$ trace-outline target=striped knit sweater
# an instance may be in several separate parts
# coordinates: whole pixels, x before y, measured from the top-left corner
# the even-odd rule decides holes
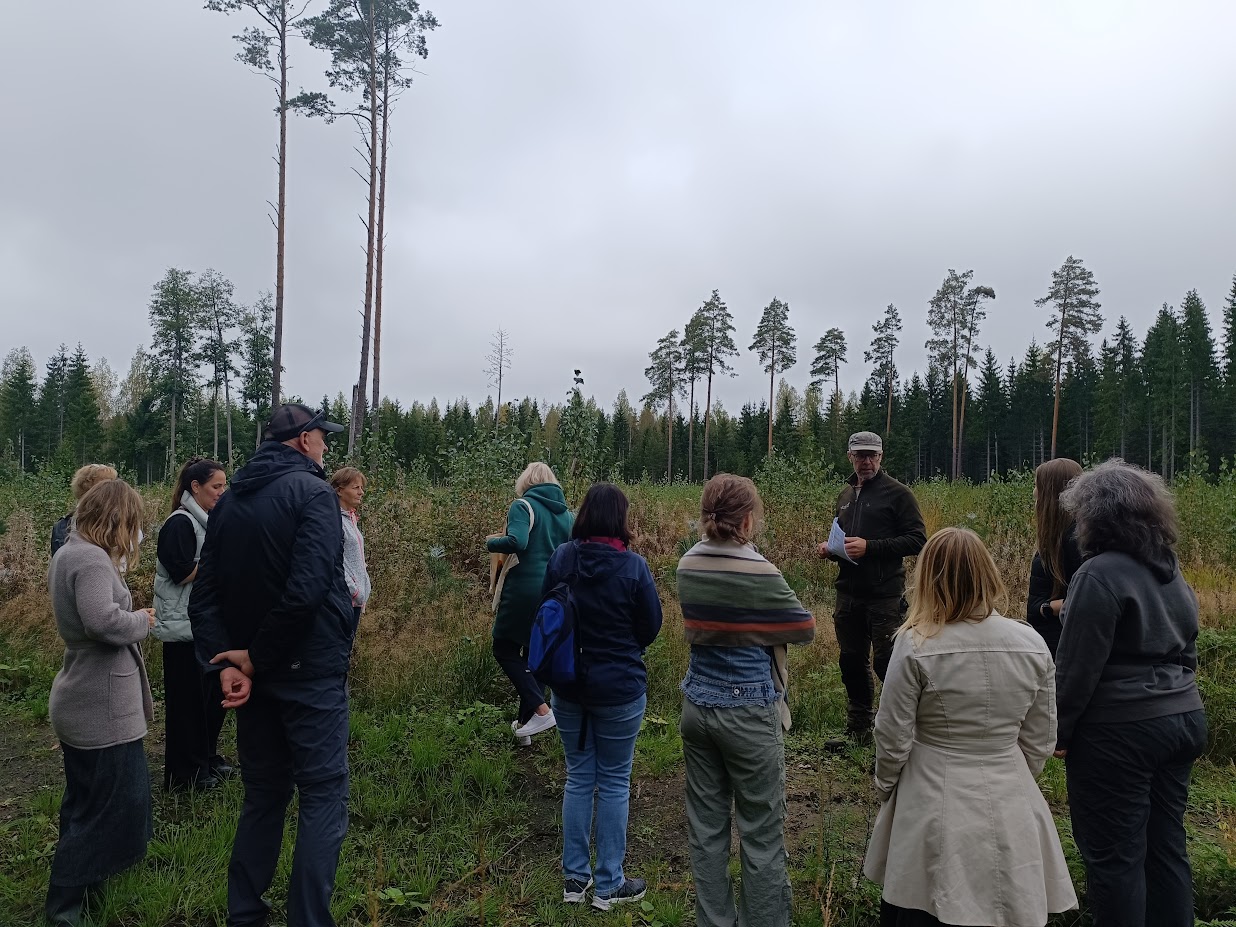
[[[777,568],[758,553],[753,546],[729,542],[713,542],[706,539],[698,543],[681,558],[677,570],[678,594],[682,610],[686,640],[693,645],[721,647],[761,646],[771,648],[774,688],[783,696],[778,702],[783,728],[789,730],[791,721],[785,694],[788,686],[787,643],[809,643],[815,636],[815,618],[802,605]]]

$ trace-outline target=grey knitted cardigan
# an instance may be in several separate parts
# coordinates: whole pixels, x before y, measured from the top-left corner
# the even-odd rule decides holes
[[[100,749],[144,738],[154,709],[140,644],[150,628],[146,611],[133,611],[131,593],[105,550],[73,533],[53,558],[49,574],[49,586],[58,632],[65,643],[63,668],[56,674],[48,704],[53,730],[62,742],[80,749]]]

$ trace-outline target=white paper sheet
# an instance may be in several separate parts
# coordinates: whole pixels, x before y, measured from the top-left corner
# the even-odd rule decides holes
[[[827,543],[827,550],[829,554],[852,563],[856,562],[846,553],[845,546],[845,533],[841,528],[837,519],[834,518]]]

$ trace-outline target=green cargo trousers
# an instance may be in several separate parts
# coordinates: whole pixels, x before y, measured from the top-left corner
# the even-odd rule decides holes
[[[791,910],[791,893],[783,831],[786,806],[785,785],[784,736],[777,705],[744,705],[718,708],[699,706],[684,698],[680,725],[686,768],[686,805],[698,927],[789,927]],[[737,909],[729,869],[731,841],[731,808],[733,808],[740,838],[741,891]]]

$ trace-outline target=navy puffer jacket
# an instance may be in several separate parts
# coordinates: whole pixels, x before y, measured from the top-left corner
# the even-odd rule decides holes
[[[219,651],[248,648],[256,679],[312,679],[345,674],[348,668],[352,642],[353,611],[343,569],[343,538],[337,494],[326,481],[324,470],[307,456],[279,442],[267,441],[237,474],[211,513],[188,610],[198,659],[204,665]]]

